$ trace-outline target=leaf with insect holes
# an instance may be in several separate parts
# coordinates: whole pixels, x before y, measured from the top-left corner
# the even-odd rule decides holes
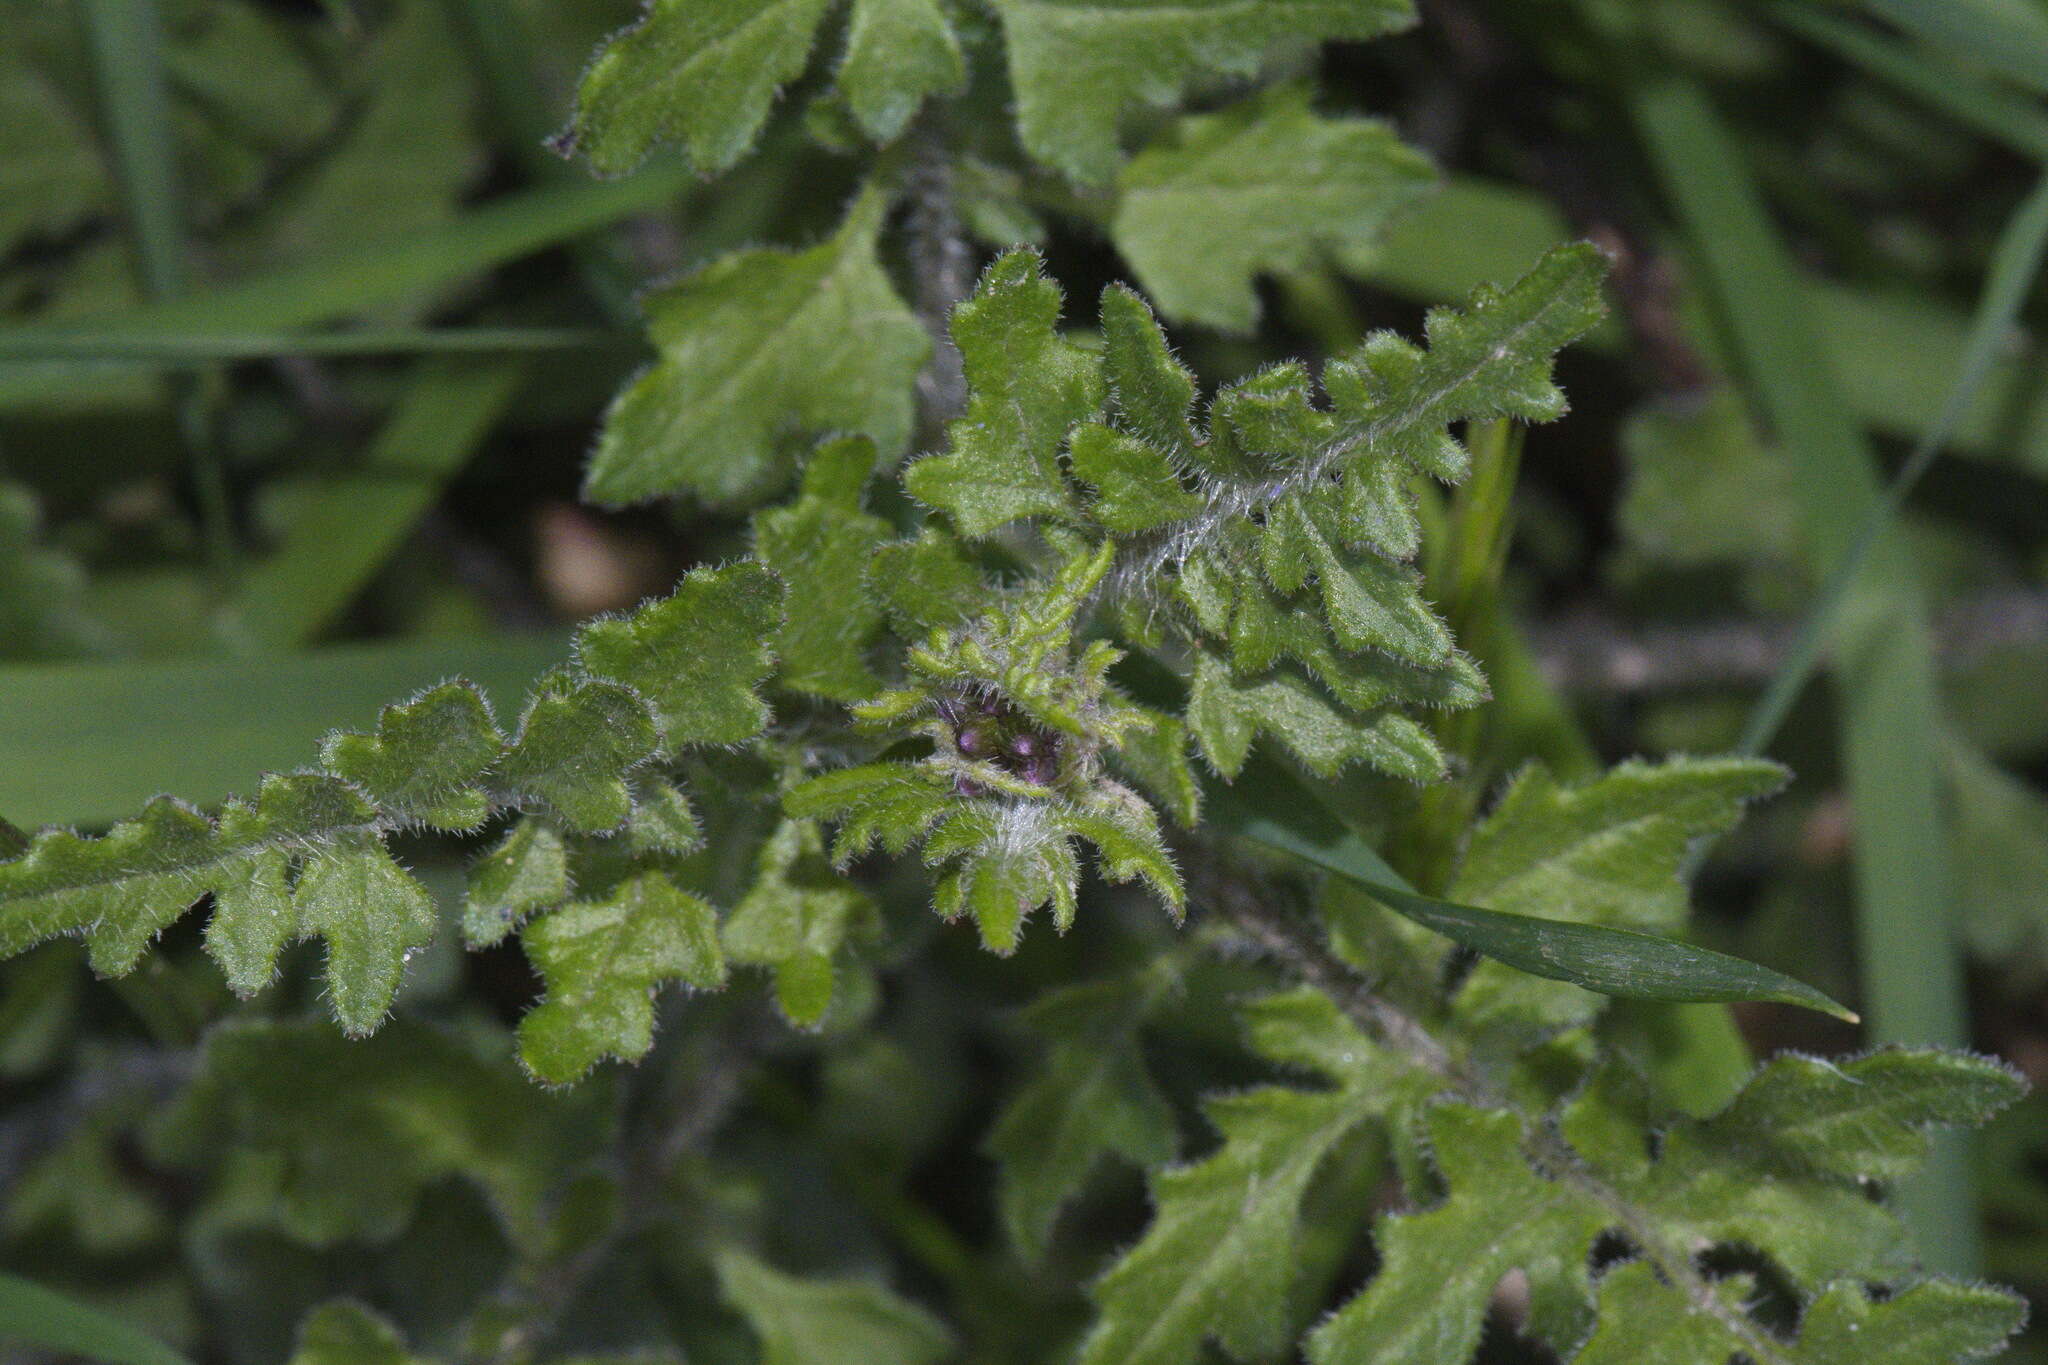
[[[322,761],[328,770],[360,787],[378,807],[403,817],[414,818],[441,830],[473,830],[489,813],[491,801],[478,783],[500,755],[504,743],[481,692],[470,683],[452,682],[430,689],[408,702],[383,708],[375,735],[343,732],[333,735],[323,744]]]
[[[788,614],[774,645],[780,664],[777,680],[784,687],[844,702],[858,701],[883,689],[863,654],[882,628],[883,607],[862,582],[873,553],[891,534],[889,523],[861,508],[861,493],[877,462],[873,442],[856,436],[827,443],[811,456],[796,501],[756,515],[753,524],[756,555],[785,583],[790,601],[802,606]]]
[[[605,1055],[635,1062],[652,1046],[654,987],[675,979],[704,990],[723,986],[727,967],[719,945],[717,915],[707,903],[676,888],[662,873],[650,871],[635,876],[602,900],[573,903],[529,923],[521,932],[521,944],[545,983],[545,998],[520,1022],[519,1048],[522,1061],[539,1080],[558,1084],[580,1079]]]
[[[1529,1120],[1515,1113],[1445,1103],[1428,1111],[1429,1143],[1448,1193],[1432,1207],[1383,1221],[1378,1237],[1382,1266],[1363,1292],[1322,1324],[1309,1340],[1312,1365],[1463,1365],[1476,1345],[1495,1285],[1512,1269],[1528,1278],[1531,1335],[1565,1352],[1584,1339],[1597,1313],[1587,1260],[1595,1241],[1608,1230],[1623,1232],[1639,1253],[1691,1260],[1698,1248],[1736,1244],[1768,1258],[1804,1293],[1862,1293],[1857,1280],[1889,1284],[1912,1267],[1895,1216],[1869,1198],[1865,1181],[1905,1176],[1924,1158],[1929,1126],[1981,1123],[2022,1092],[2016,1077],[1994,1062],[1937,1052],[1881,1052],[1837,1067],[1784,1058],[1762,1067],[1723,1113],[1707,1119],[1666,1118],[1653,1152],[1638,1085],[1616,1066],[1606,1067],[1567,1105],[1556,1130],[1574,1149],[1570,1164],[1531,1168]],[[1672,1328],[1663,1306],[1603,1294],[1593,1340],[1625,1341]],[[1726,1332],[1761,1359],[1830,1360],[1783,1352],[1737,1298],[1715,1314]],[[1647,1321],[1607,1320],[1605,1314],[1647,1312]]]
[[[612,38],[599,52],[580,82],[574,119],[557,144],[586,156],[599,174],[618,175],[634,169],[659,142],[679,142],[699,170],[710,175],[728,168],[746,152],[765,121],[779,86],[801,74],[829,0],[651,0],[638,24]]]
[[[1058,333],[1061,291],[1045,274],[1036,251],[1016,249],[999,257],[984,273],[973,294],[953,311],[951,330],[962,357],[969,388],[968,410],[948,427],[946,452],[920,458],[905,471],[905,488],[918,499],[945,512],[962,535],[981,538],[1006,522],[1029,516],[1071,516],[1073,503],[1060,469],[1059,454],[1071,427],[1095,413],[1104,398],[1103,382],[1094,358]]]
[[[1602,1276],[1599,1288],[1599,1326],[1572,1360],[1572,1365],[1631,1365],[1654,1360],[1659,1365],[1724,1365],[1733,1358],[1763,1359],[1773,1365],[1922,1365],[1926,1362],[1968,1360],[1997,1354],[2026,1319],[2026,1304],[2008,1292],[1991,1286],[1935,1279],[1919,1281],[1879,1300],[1855,1284],[1834,1284],[1804,1306],[1794,1342],[1737,1327],[1743,1296],[1754,1287],[1746,1275],[1722,1282],[1718,1313],[1701,1312],[1658,1276],[1650,1265],[1638,1259],[1616,1267]]]
[[[1183,117],[1130,161],[1118,176],[1111,237],[1159,309],[1168,316],[1233,331],[1248,331],[1259,318],[1253,279],[1263,272],[1284,275],[1317,267],[1335,247],[1354,250],[1375,238],[1391,215],[1422,196],[1435,182],[1428,160],[1403,145],[1387,124],[1356,118],[1324,118],[1311,111],[1307,89],[1291,85],[1216,113]]]
[[[1256,74],[1269,50],[1294,48],[1326,40],[1371,38],[1414,22],[1410,0],[1193,0],[1171,5],[1108,5],[1095,0],[995,0],[1003,25],[1022,141],[1030,155],[1079,181],[1102,182],[1116,169],[1119,127],[1129,114],[1174,103],[1194,84],[1218,75],[1244,77]]]
[[[722,1297],[749,1325],[761,1342],[761,1365],[805,1365],[828,1360],[845,1365],[935,1365],[954,1351],[951,1334],[933,1316],[876,1284],[855,1280],[805,1279],[787,1275],[740,1251],[719,1251],[714,1261]]]
[[[649,296],[645,304],[657,360],[621,391],[606,415],[586,480],[587,497],[615,505],[688,493],[720,505],[747,504],[779,490],[796,466],[793,434],[833,432],[866,434],[886,456],[900,455],[910,436],[914,406],[913,383],[931,348],[924,327],[897,297],[875,251],[888,199],[873,189],[858,196],[837,233],[806,250],[752,249],[736,252]]]
[[[694,744],[734,743],[755,736],[768,721],[768,709],[753,690],[773,669],[772,645],[783,619],[783,584],[759,563],[745,561],[723,567],[692,570],[668,598],[643,606],[625,618],[599,621],[583,628],[576,643],[579,661],[591,674],[631,687],[652,704],[667,749]]]

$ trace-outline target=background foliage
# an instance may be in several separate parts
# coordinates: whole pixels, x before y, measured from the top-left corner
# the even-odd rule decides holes
[[[2036,1],[1270,0],[1151,7],[1020,0],[284,0],[0,0],[0,817],[0,1268],[0,1331],[102,1360],[1280,1361],[1801,1362],[2048,1357],[2020,1321],[2048,1284],[2042,1013],[2048,956],[2048,427],[2033,335],[2048,222],[2048,13]]]

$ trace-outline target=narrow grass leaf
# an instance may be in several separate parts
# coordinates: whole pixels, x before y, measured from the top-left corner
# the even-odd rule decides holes
[[[342,646],[300,653],[109,664],[34,665],[0,669],[0,812],[27,829],[47,824],[100,825],[130,815],[158,792],[173,791],[202,806],[247,788],[253,774],[297,770],[314,760],[322,736],[334,729],[373,726],[383,704],[428,682],[460,674],[481,684],[503,717],[512,714],[536,675],[570,654],[565,637],[542,635],[469,640],[408,641]]]
[[[0,1273],[0,1341],[108,1365],[191,1365],[185,1357],[121,1319],[115,1318],[13,1274]]]
[[[1854,1022],[1857,1016],[1814,988],[1757,964],[1672,939],[1634,931],[1543,919],[1453,903],[1416,893],[1367,843],[1315,808],[1316,799],[1304,789],[1278,792],[1278,774],[1259,774],[1266,787],[1254,800],[1232,788],[1213,783],[1206,799],[1210,819],[1232,833],[1290,853],[1353,882],[1389,908],[1466,947],[1526,972],[1614,997],[1679,1002],[1769,1001],[1798,1005]],[[1285,821],[1254,812],[1290,811]]]

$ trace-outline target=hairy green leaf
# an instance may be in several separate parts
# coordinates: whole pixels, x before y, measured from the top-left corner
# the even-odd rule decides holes
[[[1250,330],[1259,315],[1253,277],[1264,272],[1283,274],[1313,268],[1335,246],[1354,250],[1376,237],[1385,219],[1430,188],[1434,176],[1426,159],[1405,147],[1386,124],[1354,118],[1322,118],[1311,111],[1306,89],[1286,86],[1269,96],[1213,114],[1185,117],[1125,166],[1118,178],[1118,199],[1110,229],[1116,245],[1162,312],[1171,317],[1236,331]]]
[[[385,1018],[397,990],[406,961],[432,939],[439,924],[434,903],[423,887],[393,860],[380,839],[370,834],[347,835],[307,857],[293,890],[292,907],[302,933],[326,939],[328,991],[337,1021],[350,1035],[368,1035]]]
[[[1613,1215],[1577,1190],[1533,1171],[1521,1151],[1523,1123],[1517,1115],[1446,1104],[1434,1107],[1427,1118],[1431,1146],[1450,1193],[1442,1204],[1423,1212],[1381,1220],[1377,1241],[1383,1267],[1364,1292],[1312,1335],[1309,1356],[1314,1365],[1463,1365],[1476,1347],[1487,1306],[1496,1283],[1512,1268],[1528,1272],[1535,1292],[1542,1293],[1561,1282],[1583,1289],[1587,1249]]]
[[[734,743],[752,737],[767,723],[768,709],[753,691],[774,666],[773,643],[783,618],[781,582],[759,564],[748,561],[719,568],[702,568],[687,574],[673,594],[622,619],[601,621],[585,627],[577,638],[578,661],[592,674],[631,687],[652,704],[665,744],[671,749],[690,744]]]
[[[890,535],[889,523],[861,508],[861,492],[877,461],[872,441],[849,437],[820,447],[806,467],[797,500],[754,517],[755,554],[785,583],[790,600],[802,606],[788,613],[775,643],[781,685],[842,702],[857,701],[879,692],[884,686],[865,661],[864,651],[881,629],[884,609],[862,581],[873,553]]]
[[[498,758],[504,743],[481,692],[469,683],[453,682],[433,688],[407,702],[383,708],[376,735],[338,733],[324,743],[321,757],[328,770],[360,787],[378,807],[446,830],[472,830],[489,814],[490,800],[477,783]]]
[[[1137,1027],[1158,996],[1163,980],[1156,976],[1116,979],[1061,988],[1034,1001],[1023,1021],[1050,1044],[1045,1060],[1032,1079],[1012,1095],[990,1132],[984,1148],[999,1165],[998,1201],[1009,1236],[1028,1260],[1041,1260],[1063,1204],[1079,1192],[1100,1159],[1114,1154],[1147,1169],[1171,1160],[1178,1144],[1173,1112],[1150,1078],[1137,1045]]]
[[[1549,921],[1589,924],[1669,936],[1682,932],[1688,902],[1681,869],[1695,841],[1724,833],[1739,820],[1744,803],[1772,794],[1787,780],[1783,768],[1766,760],[1678,759],[1658,764],[1630,761],[1581,786],[1564,788],[1540,765],[1525,769],[1473,833],[1445,897]],[[1600,1003],[1572,986],[1534,980],[1523,972],[1491,961],[1477,966],[1459,993],[1458,1008],[1475,1026],[1529,1038],[1590,1018]]]
[[[1325,995],[1303,991],[1257,1001],[1247,1013],[1255,1047],[1276,1062],[1313,1069],[1334,1082],[1335,1089],[1314,1092],[1271,1086],[1213,1099],[1205,1107],[1223,1142],[1212,1156],[1154,1176],[1155,1218],[1144,1236],[1094,1287],[1100,1318],[1081,1351],[1081,1365],[1180,1365],[1197,1359],[1203,1339],[1212,1337],[1234,1356],[1252,1359],[1284,1351],[1291,1327],[1287,1310],[1301,1200],[1324,1157],[1365,1122],[1417,1097],[1415,1075],[1346,1022]]]
[[[540,820],[529,818],[518,821],[499,844],[477,862],[471,871],[462,913],[464,939],[471,948],[488,947],[498,943],[534,913],[562,903],[569,895],[568,853],[561,836]]]
[[[752,249],[729,255],[646,299],[650,337],[661,356],[621,391],[607,414],[586,479],[586,496],[603,503],[625,503],[688,492],[722,505],[756,500],[784,485],[795,464],[787,437],[794,431],[860,433],[893,458],[908,442],[913,414],[913,382],[930,349],[928,334],[896,295],[875,254],[887,200],[878,190],[861,194],[834,236],[806,250]]]
[[[1935,1361],[1961,1361],[1996,1354],[2025,1319],[2025,1304],[2007,1292],[1988,1286],[1927,1279],[1876,1302],[1860,1286],[1840,1284],[1830,1286],[1803,1309],[1796,1342],[1772,1341],[1759,1354],[1755,1335],[1731,1330],[1723,1316],[1735,1312],[1747,1286],[1740,1277],[1725,1281],[1720,1314],[1700,1313],[1643,1262],[1633,1261],[1609,1271],[1600,1281],[1600,1325],[1572,1361],[1574,1365],[1631,1365],[1652,1359],[1660,1365],[1722,1365],[1742,1353],[1766,1365],[1915,1365]]]
[[[999,0],[1023,143],[1033,157],[1081,181],[1107,180],[1117,166],[1119,125],[1128,113],[1173,102],[1194,82],[1213,75],[1246,76],[1256,73],[1268,49],[1340,38],[1367,39],[1413,22],[1409,0],[1199,0],[1173,5],[1104,4],[1097,0]]]
[[[818,26],[831,0],[651,0],[640,23],[610,40],[582,78],[574,120],[557,145],[586,156],[600,174],[617,175],[634,169],[659,142],[680,142],[699,171],[716,174],[743,156],[766,119],[778,87],[802,73]]]
[[[872,933],[877,923],[874,900],[830,866],[817,825],[808,821],[784,820],[761,849],[755,882],[722,928],[722,943],[730,961],[774,968],[778,1001],[785,1016],[798,1027],[817,1027],[831,1003],[833,986],[833,959],[850,936]]]
[[[632,803],[624,773],[655,755],[659,742],[655,722],[639,693],[614,682],[579,680],[561,670],[537,686],[515,738],[500,766],[501,779],[516,797],[545,803],[574,830],[597,833],[615,829],[628,818]],[[625,622],[586,627],[586,632],[618,626],[616,658],[639,641],[640,617]]]
[[[935,1317],[878,1285],[855,1280],[803,1279],[786,1275],[740,1251],[722,1251],[715,1261],[722,1297],[745,1318],[761,1342],[761,1365],[807,1365],[826,1360],[853,1365],[934,1365],[954,1349],[951,1334]]]
[[[947,452],[917,460],[905,474],[905,487],[921,501],[945,511],[962,534],[979,538],[1006,522],[1028,516],[1069,516],[1072,504],[1057,459],[1071,427],[1094,413],[1103,399],[1103,383],[1093,357],[1058,334],[1061,291],[1044,273],[1036,251],[1014,250],[998,258],[984,274],[972,296],[952,313],[952,333],[961,353],[970,390],[967,412],[948,428]]]
[[[878,142],[889,142],[901,133],[926,97],[957,92],[966,82],[967,70],[959,42],[939,0],[854,0],[848,27],[846,53],[838,72],[837,87],[863,129]]]
[[[727,965],[719,946],[717,916],[708,904],[675,888],[662,873],[649,871],[635,877],[601,901],[573,903],[529,923],[520,940],[546,986],[545,999],[520,1022],[520,1058],[538,1079],[557,1084],[579,1079],[606,1055],[636,1061],[652,1046],[654,988],[675,979],[701,989],[714,989],[724,984]]]

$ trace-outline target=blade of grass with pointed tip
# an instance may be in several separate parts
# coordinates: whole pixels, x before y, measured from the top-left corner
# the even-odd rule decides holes
[[[187,1358],[128,1323],[15,1275],[0,1272],[0,1342],[107,1365],[191,1365]]]
[[[1640,932],[1552,920],[1459,904],[1419,894],[1368,844],[1323,810],[1314,794],[1269,769],[1257,775],[1258,795],[1212,782],[1205,798],[1206,819],[1220,828],[1289,853],[1346,878],[1392,910],[1457,943],[1523,971],[1619,998],[1675,1002],[1771,1001],[1802,1006],[1854,1022],[1856,1015],[1814,988],[1761,965],[1676,940]],[[1284,821],[1258,813],[1269,809],[1288,812]]]
[[[22,666],[0,669],[0,811],[29,829],[48,824],[101,825],[135,813],[149,797],[167,791],[206,806],[237,792],[251,792],[261,772],[299,770],[316,759],[320,739],[333,728],[373,726],[381,706],[437,681],[463,675],[483,687],[504,720],[515,714],[534,676],[568,656],[567,635],[511,636],[462,640],[396,641],[283,654],[154,662]]]
[[[364,458],[319,488],[292,522],[279,549],[246,574],[240,593],[223,609],[223,632],[228,638],[274,649],[301,646],[315,637],[358,594],[452,478],[472,456],[512,400],[523,372],[521,364],[503,359],[440,359],[421,362],[407,391]]]
[[[1843,610],[1836,638],[1835,692],[1848,795],[1858,829],[1853,858],[1863,990],[1875,1037],[1884,1042],[1963,1046],[1970,1040],[1954,931],[1952,848],[1936,747],[1943,733],[1924,609],[1904,546],[1894,538],[1879,544]],[[1823,572],[1848,554],[1881,490],[1873,454],[1836,386],[1805,300],[1809,295],[1747,171],[1743,150],[1728,134],[1702,91],[1682,78],[1664,78],[1630,92],[1631,113],[1727,330],[1729,346],[1792,468],[1810,551]],[[1921,1176],[1900,1188],[1901,1206],[1930,1264],[1953,1273],[1970,1273],[1980,1258],[1966,1146],[1944,1137]]]

